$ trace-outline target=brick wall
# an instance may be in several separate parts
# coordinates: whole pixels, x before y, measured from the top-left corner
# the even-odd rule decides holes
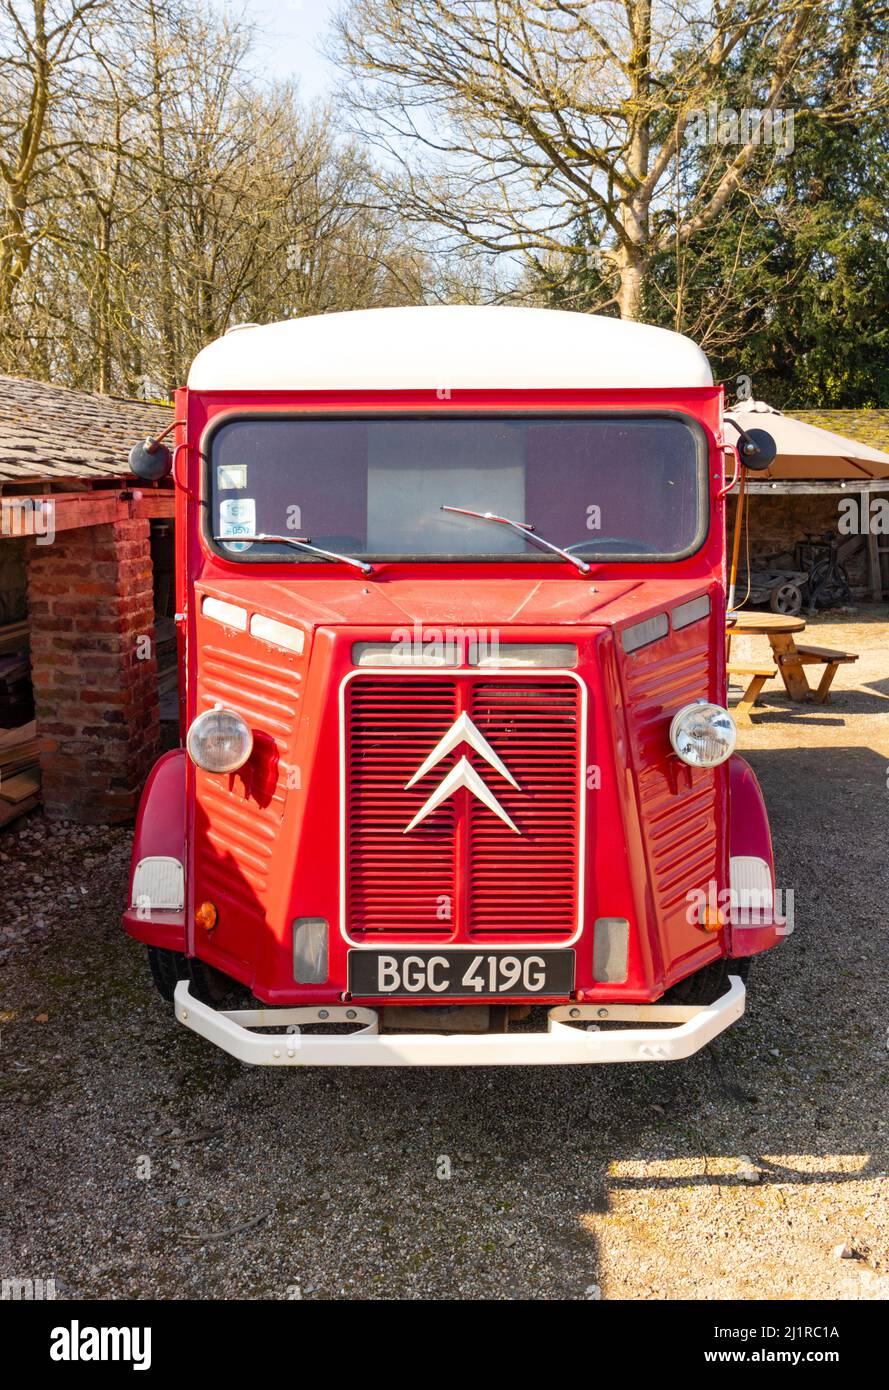
[[[138,520],[60,532],[50,546],[29,542],[28,585],[32,663],[44,806],[49,817],[87,822],[119,822],[132,817],[146,776],[159,751],[151,557],[148,521]]]

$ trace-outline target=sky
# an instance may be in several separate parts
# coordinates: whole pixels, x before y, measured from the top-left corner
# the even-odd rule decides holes
[[[330,17],[339,4],[339,0],[235,0],[231,7],[236,12],[243,10],[257,25],[262,32],[257,49],[257,55],[270,77],[280,79],[296,77],[304,101],[323,97],[331,90],[337,71],[318,51],[327,32]]]

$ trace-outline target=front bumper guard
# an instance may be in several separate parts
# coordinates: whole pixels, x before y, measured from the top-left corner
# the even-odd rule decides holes
[[[729,990],[710,1005],[612,1004],[563,1005],[549,1009],[547,1031],[498,1034],[428,1034],[380,1033],[378,1011],[351,1005],[219,1011],[195,999],[185,980],[174,990],[176,1020],[246,1064],[266,1066],[470,1066],[549,1065],[675,1061],[689,1057],[743,1015],[746,989],[738,976],[731,976]],[[353,1025],[352,1033],[322,1034],[301,1032],[302,1026]],[[601,1025],[615,1022],[660,1024],[669,1026],[610,1029]],[[276,1033],[258,1033],[256,1029],[279,1029]]]

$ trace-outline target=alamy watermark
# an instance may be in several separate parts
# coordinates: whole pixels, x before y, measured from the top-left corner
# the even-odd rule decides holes
[[[49,545],[55,540],[55,503],[52,498],[12,497],[5,497],[0,500],[0,535],[7,537],[34,537],[37,545]]]
[[[50,1301],[56,1299],[56,1286],[54,1277],[46,1278],[17,1277],[0,1279],[0,1301]]]
[[[71,1320],[69,1325],[52,1328],[49,1353],[51,1360],[68,1362],[95,1361],[130,1362],[134,1371],[150,1370],[152,1357],[151,1351],[152,1331],[150,1327],[118,1327],[81,1325],[78,1320]]]
[[[838,530],[841,535],[889,535],[889,498],[882,496],[871,496],[868,492],[843,497],[838,504]]]
[[[752,886],[719,888],[712,879],[704,888],[692,889],[686,895],[687,908],[686,919],[691,925],[718,924],[730,925],[734,929],[774,927],[778,936],[787,936],[794,930],[794,890]]]
[[[689,113],[685,129],[685,138],[691,143],[699,145],[745,145],[749,144],[769,146],[788,154],[793,152],[795,141],[795,112],[791,109],[742,108],[737,110],[712,101],[706,109],[694,108]]]
[[[412,628],[396,628],[391,635],[391,665],[405,665],[456,666],[465,661],[470,665],[497,664],[500,658],[499,629],[461,627],[457,628],[424,628],[418,623]]]

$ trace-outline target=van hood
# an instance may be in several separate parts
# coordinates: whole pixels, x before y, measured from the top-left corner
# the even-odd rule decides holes
[[[198,581],[195,591],[285,621],[295,622],[305,630],[338,625],[377,627],[422,626],[495,626],[582,625],[609,626],[661,609],[712,587],[713,578],[700,576],[677,579],[601,579],[586,577],[571,580],[508,578],[459,580],[442,578],[344,579],[339,578],[268,582],[252,577]]]

